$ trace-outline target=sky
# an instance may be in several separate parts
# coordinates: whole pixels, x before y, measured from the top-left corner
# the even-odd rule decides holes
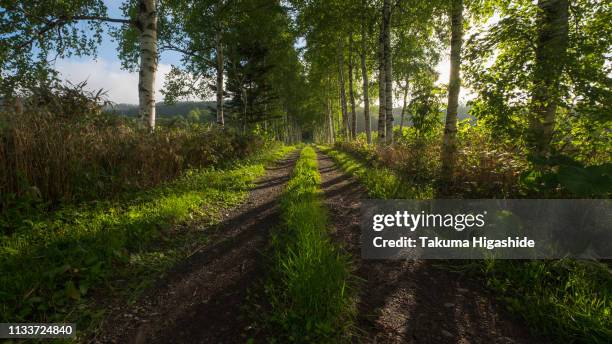
[[[97,58],[87,57],[73,57],[56,60],[55,67],[60,73],[62,79],[75,83],[87,81],[87,87],[92,90],[105,89],[107,99],[117,104],[121,103],[138,104],[138,98],[137,86],[138,82],[138,73],[122,70],[117,51],[117,42],[112,41],[110,36],[104,34],[102,43],[98,48],[98,54]],[[178,64],[180,60],[180,54],[165,52],[160,56],[156,84],[156,99],[162,100],[163,96],[160,91],[164,85],[165,76],[170,70],[172,64]],[[103,0],[108,8],[109,17],[116,18],[122,18],[120,7],[122,0]],[[439,82],[448,83],[449,73],[449,61],[447,57],[441,61],[437,68],[440,75]],[[462,100],[466,99],[467,94],[464,90],[461,96]]]
[[[87,87],[92,90],[102,89],[106,91],[107,99],[115,103],[121,103],[138,104],[138,72],[132,73],[122,69],[118,57],[117,42],[112,41],[110,36],[104,33],[102,43],[98,48],[98,54],[97,58],[87,57],[72,57],[64,59],[58,59],[55,64],[56,69],[60,72],[62,79],[75,83],[87,80]],[[165,76],[170,70],[172,64],[178,64],[180,60],[180,54],[164,52],[160,57],[156,82],[156,100],[164,99],[160,91],[164,83]],[[122,18],[123,14],[120,10],[120,6],[123,0],[103,0],[108,8],[108,15],[112,18]]]

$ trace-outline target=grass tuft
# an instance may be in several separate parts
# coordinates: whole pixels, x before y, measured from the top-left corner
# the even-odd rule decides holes
[[[271,277],[266,286],[266,291],[270,301],[271,310],[267,320],[276,339],[280,342],[309,343],[334,343],[347,341],[355,315],[353,279],[351,275],[351,263],[347,255],[333,244],[327,232],[327,215],[321,201],[319,188],[320,178],[318,171],[315,151],[310,147],[306,147],[302,151],[291,178],[281,199],[281,209],[284,226],[273,238],[273,263]]]

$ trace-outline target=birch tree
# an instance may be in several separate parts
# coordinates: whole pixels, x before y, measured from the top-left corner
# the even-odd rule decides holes
[[[1,87],[6,94],[14,92],[57,75],[51,64],[57,58],[69,57],[73,55],[82,56],[95,56],[102,38],[103,24],[121,24],[125,27],[137,31],[136,40],[131,42],[134,47],[130,55],[135,60],[140,60],[138,92],[139,96],[139,115],[152,130],[155,125],[155,76],[157,69],[157,8],[155,0],[139,0],[134,8],[130,1],[123,4],[126,14],[134,13],[123,18],[112,18],[107,15],[107,7],[99,0],[78,0],[67,2],[60,2],[47,0],[33,1],[6,1],[0,6],[7,11],[0,19],[0,72],[2,76]],[[125,40],[124,44],[130,43]]]
[[[342,131],[344,132],[348,141],[350,138],[350,122],[348,116],[347,102],[346,95],[344,73],[344,50],[343,39],[340,39],[338,43],[338,56],[337,54],[338,64],[339,87],[342,117],[342,124],[343,128]]]
[[[157,37],[157,9],[156,0],[139,0],[137,5],[138,13],[135,23],[136,28],[139,32],[139,52],[140,64],[138,90],[139,98],[139,114],[142,119],[148,123],[150,130],[154,130],[156,122],[155,103],[155,81],[158,64]]]
[[[384,70],[384,80],[385,86],[384,90],[385,94],[385,140],[388,144],[393,142],[393,84],[392,62],[391,43],[391,15],[392,11],[391,6],[391,0],[384,0],[383,7],[383,19],[382,17],[383,25],[383,48]]]
[[[495,24],[476,31],[466,43],[462,69],[466,80],[478,96],[472,102],[470,113],[486,124],[498,140],[514,144],[523,149],[534,166],[553,164],[556,156],[582,151],[586,156],[605,144],[611,109],[609,100],[612,96],[609,59],[612,33],[610,22],[610,6],[602,2],[587,0],[551,0],[547,1],[495,2],[499,19]]]
[[[217,124],[223,127],[225,123],[224,116],[224,66],[223,48],[221,28],[219,27],[215,35],[216,65],[216,120]]]
[[[175,30],[164,30],[165,35],[162,44],[163,51],[172,51],[181,54],[181,66],[173,66],[173,72],[167,80],[163,92],[167,103],[190,97],[207,98],[214,94],[216,101],[216,123],[223,128],[225,124],[225,89],[227,36],[228,27],[235,21],[238,10],[238,2],[223,0],[194,0],[184,1],[172,0],[167,3],[167,11],[172,14],[167,24]]]
[[[403,130],[405,118],[405,116],[407,108],[407,103],[409,87],[409,82],[406,78],[405,83],[405,84],[401,87],[403,95],[402,100],[403,98],[401,113],[400,118],[399,133],[401,137],[403,134]]]
[[[352,32],[349,36],[348,74],[349,80],[349,97],[351,110],[350,129],[350,137],[355,140],[357,133],[357,121],[356,112],[355,95],[353,77],[354,66],[353,61],[353,37]]]
[[[461,81],[460,76],[461,54],[463,27],[463,0],[452,0],[450,11],[451,27],[451,38],[450,69],[447,107],[442,149],[442,160],[441,179],[447,182],[451,180],[454,168],[456,157],[457,112]]]
[[[533,76],[533,85],[530,123],[531,131],[531,141],[535,154],[539,156],[546,156],[550,150],[550,144],[554,129],[558,101],[561,94],[560,85],[560,80],[566,59],[566,53],[568,45],[568,0],[538,0],[537,25],[538,29],[535,53],[535,62]]]
[[[379,98],[378,131],[378,137],[377,141],[379,145],[385,142],[385,137],[386,131],[385,127],[387,122],[386,119],[387,112],[386,109],[386,77],[384,39],[384,25],[382,20],[381,23],[381,28],[379,36],[378,49],[379,50],[378,57],[378,84]]]
[[[361,42],[360,59],[362,78],[363,86],[363,90],[364,122],[367,141],[368,145],[372,143],[371,123],[370,114],[369,86],[368,70],[367,65],[367,57],[368,44],[367,46],[366,16],[364,13],[362,18],[361,33]]]

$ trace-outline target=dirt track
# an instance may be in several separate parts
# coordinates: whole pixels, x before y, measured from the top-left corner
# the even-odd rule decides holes
[[[285,184],[288,180],[298,154],[294,153],[268,170],[266,176],[260,179],[245,203],[230,212],[231,216],[222,223],[209,245],[199,251],[164,277],[134,305],[126,306],[112,313],[95,342],[114,343],[243,343],[250,337],[260,338],[262,334],[253,333],[250,327],[252,320],[248,318],[244,308],[248,304],[248,289],[258,284],[265,272],[261,253],[267,244],[269,230],[279,223],[278,200]],[[358,302],[358,342],[371,343],[491,343],[501,344],[522,343],[546,343],[542,340],[533,338],[519,321],[509,318],[495,303],[479,281],[436,267],[432,261],[376,261],[359,259],[359,208],[367,193],[360,184],[337,168],[331,159],[319,152],[318,162],[326,204],[330,212],[332,234],[335,240],[353,255],[356,266],[356,274],[363,279]]]
[[[295,152],[274,166],[268,168],[265,176],[261,178],[242,205],[227,212],[231,215],[220,224],[210,244],[173,269],[134,305],[114,311],[104,324],[102,335],[93,342],[117,343],[245,343],[250,321],[243,310],[246,301],[248,289],[260,279],[263,267],[261,253],[267,243],[269,230],[279,222],[277,202],[285,184],[288,180],[297,156]]]
[[[480,282],[435,266],[435,261],[421,261],[361,260],[359,246],[360,235],[359,220],[359,211],[361,200],[367,197],[366,190],[355,180],[338,169],[331,159],[320,152],[318,162],[327,206],[330,212],[334,238],[352,254],[356,263],[357,275],[364,280],[358,305],[359,314],[358,323],[360,341],[368,343],[494,343],[500,344],[521,343],[544,343],[543,339],[534,339],[520,322],[511,318],[492,302],[492,296],[485,290]]]

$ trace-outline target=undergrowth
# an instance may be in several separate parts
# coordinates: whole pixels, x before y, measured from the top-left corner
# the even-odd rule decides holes
[[[521,316],[535,331],[556,339],[559,343],[609,343],[612,338],[612,280],[610,269],[601,263],[568,259],[545,261],[524,261],[490,260],[479,266],[486,278],[487,286],[495,290],[511,312]]]
[[[333,149],[320,145],[319,149],[329,156],[347,173],[356,177],[367,189],[368,195],[372,198],[394,199],[405,198],[409,198],[422,199],[431,198],[433,194],[433,185],[417,185],[407,182],[400,177],[399,173],[385,167],[375,167],[371,166],[367,163],[354,158],[348,153]]]
[[[320,177],[317,169],[316,152],[309,146],[303,150],[281,199],[283,226],[274,236],[272,242],[273,260],[271,277],[266,285],[266,290],[271,308],[267,320],[274,339],[279,342],[308,343],[335,343],[349,341],[347,334],[351,329],[355,314],[353,278],[351,274],[351,263],[347,255],[339,250],[332,242],[327,232],[327,214],[322,204],[319,187]]]
[[[59,86],[50,90],[42,89],[27,99],[24,108],[21,112],[0,108],[0,214],[9,217],[18,216],[35,208],[54,209],[64,204],[120,197],[124,193],[145,190],[175,179],[190,169],[221,167],[232,160],[245,158],[263,148],[264,140],[259,135],[243,135],[213,124],[194,124],[187,127],[158,126],[153,133],[144,128],[139,120],[103,112],[99,99],[65,86]],[[10,220],[5,221],[0,215],[0,232],[9,232],[13,230]]]
[[[496,292],[499,298],[512,313],[523,318],[535,333],[545,335],[560,343],[609,343],[612,336],[612,274],[605,263],[565,259],[563,260],[533,260],[525,261],[491,260],[466,263],[465,268],[482,276],[487,286]],[[384,167],[375,167],[363,162],[364,156],[357,158],[348,153],[327,147],[320,148],[335,161],[344,171],[357,177],[368,190],[370,197],[383,199],[398,198],[426,199],[432,198],[433,193],[411,191],[419,188],[403,184],[397,172]]]
[[[201,229],[220,220],[220,210],[237,204],[243,200],[253,181],[265,172],[264,165],[284,155],[293,148],[276,146],[222,169],[209,168],[189,171],[177,179],[148,190],[125,195],[119,199],[65,206],[52,213],[38,212],[20,222],[12,233],[1,237],[0,254],[0,319],[4,322],[78,322],[80,330],[101,315],[90,308],[92,291],[113,287],[131,292],[141,289],[161,272],[206,240],[206,235],[202,235]],[[124,280],[121,284],[112,282],[119,278]],[[196,221],[199,226],[188,226]],[[186,232],[199,234],[185,236]]]

